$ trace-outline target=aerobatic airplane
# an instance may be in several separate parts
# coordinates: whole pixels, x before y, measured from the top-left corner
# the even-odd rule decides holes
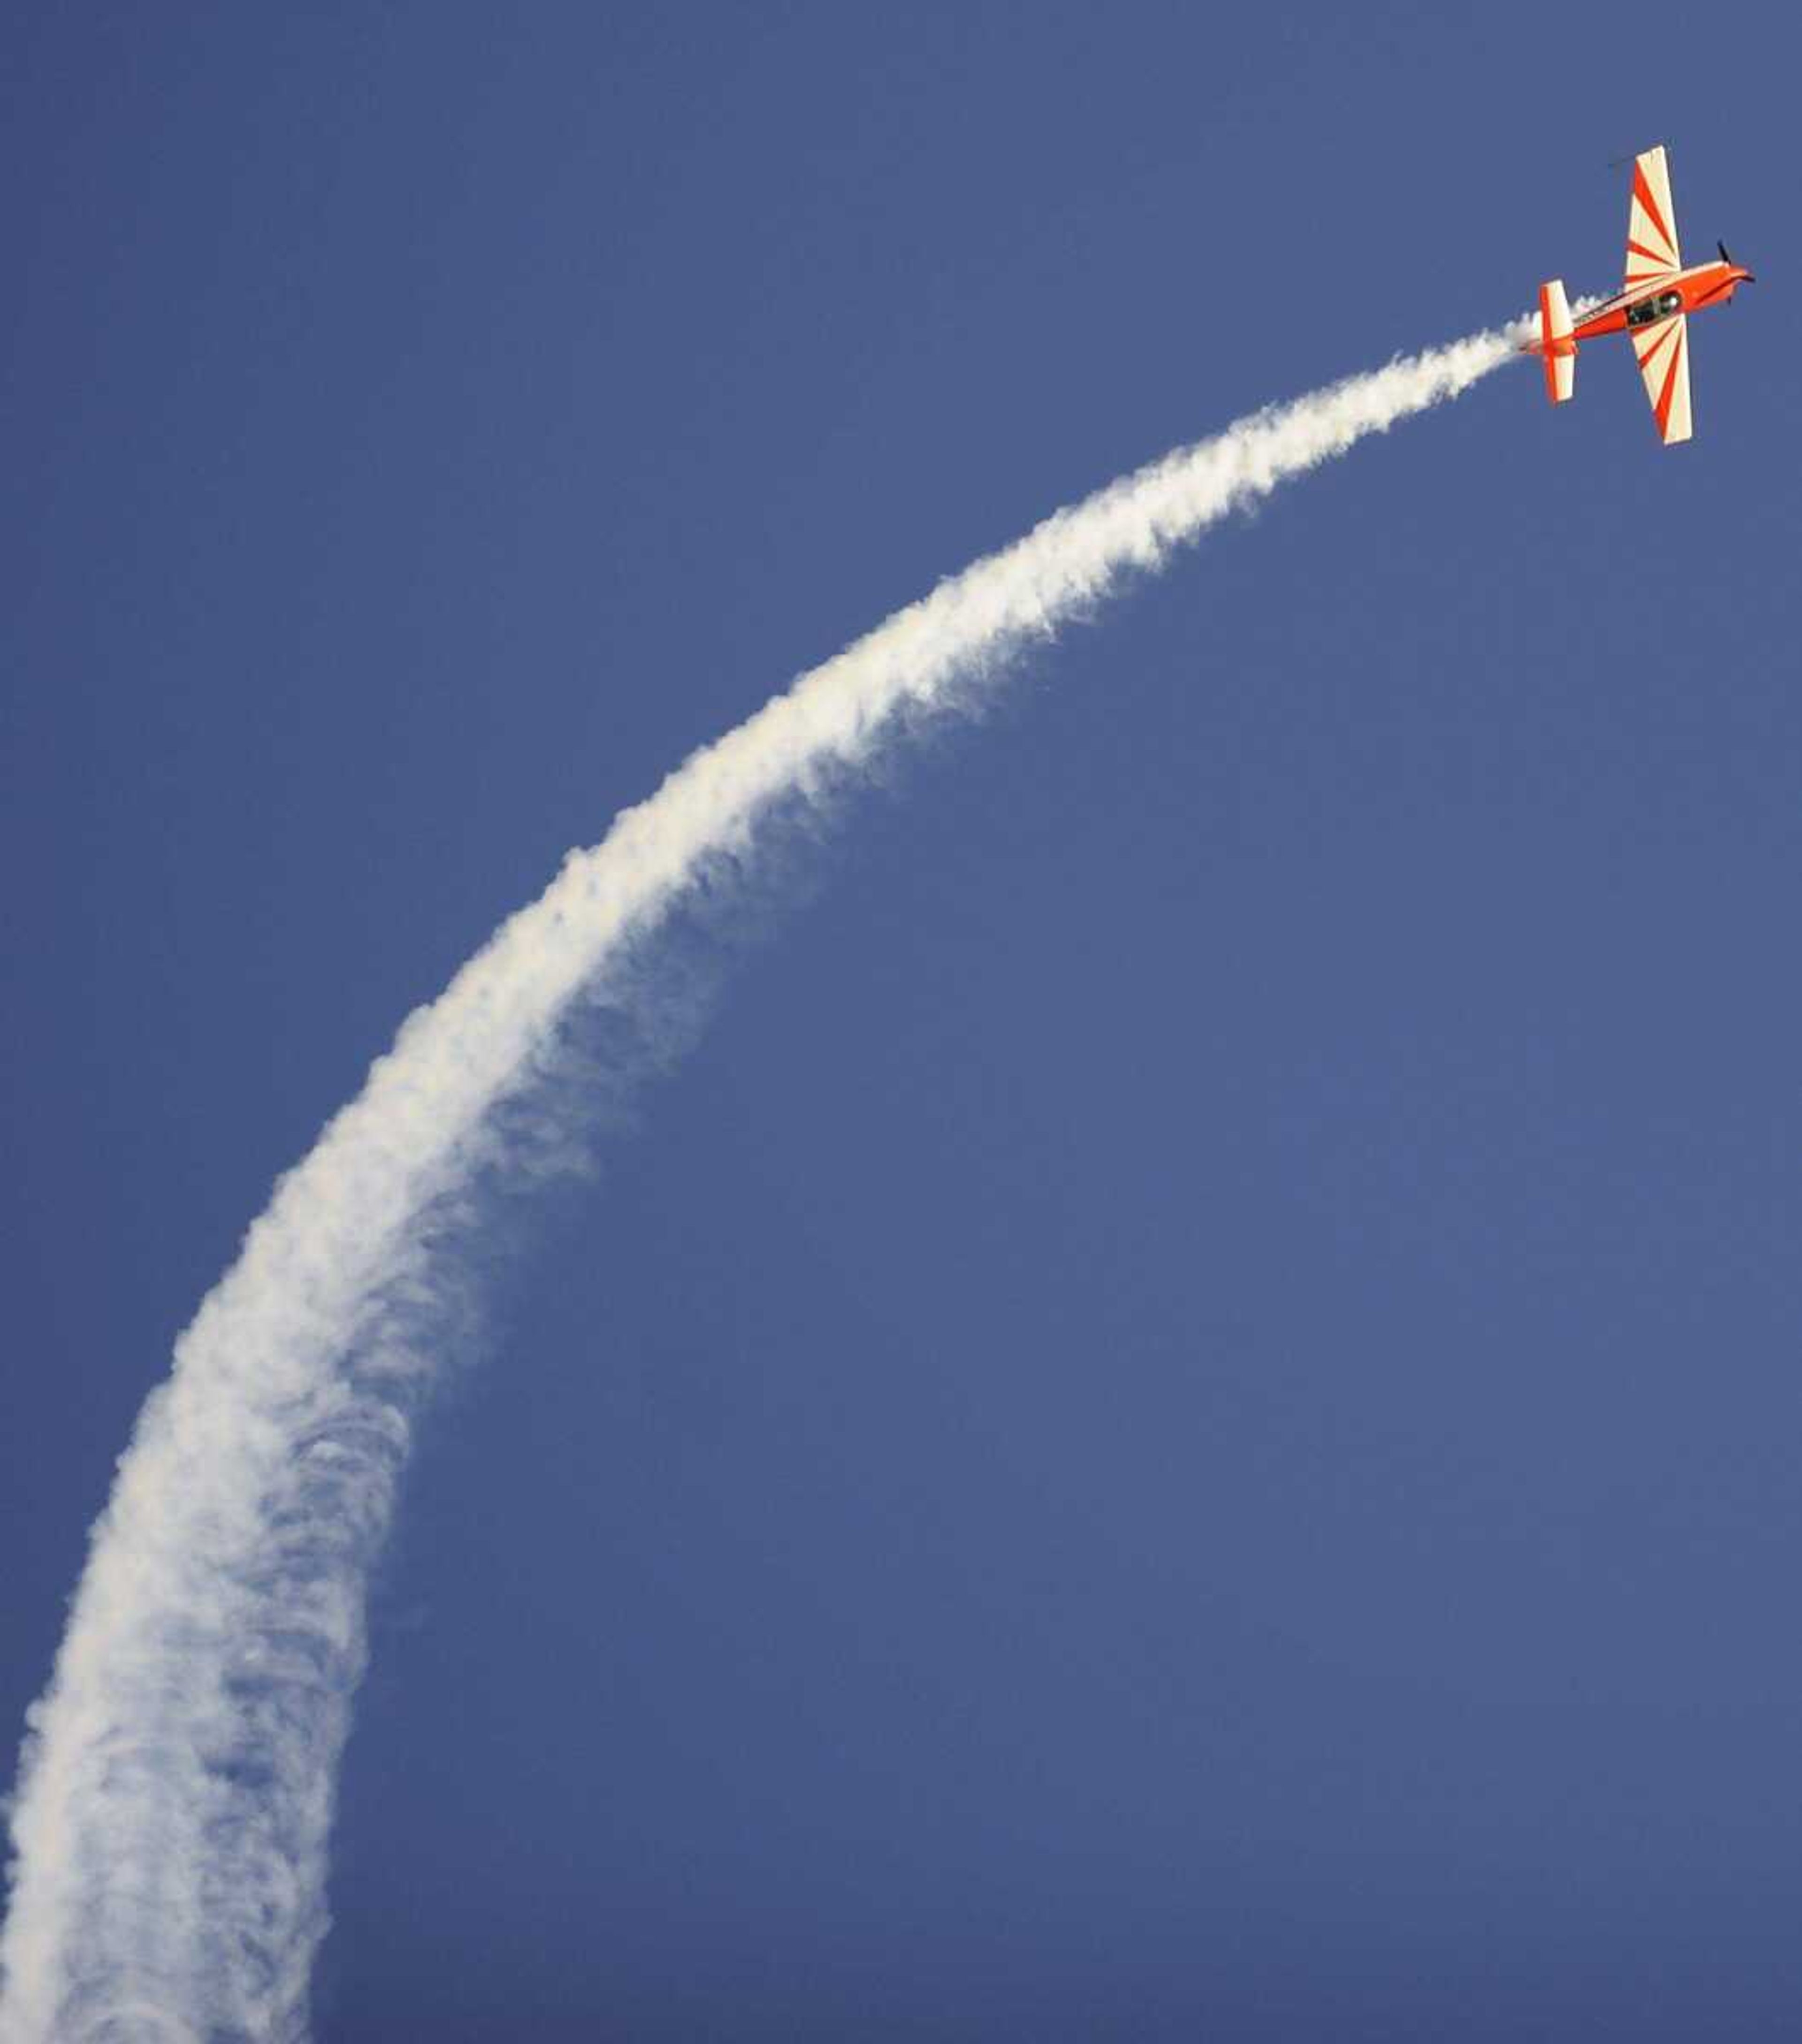
[[[1562,279],[1549,280],[1539,290],[1539,336],[1522,351],[1542,356],[1548,396],[1554,405],[1568,401],[1573,394],[1575,358],[1579,342],[1619,332],[1628,332],[1661,436],[1667,445],[1689,440],[1692,432],[1688,335],[1688,316],[1708,306],[1729,303],[1740,283],[1754,280],[1750,271],[1735,264],[1723,243],[1717,243],[1720,259],[1685,268],[1682,263],[1664,145],[1660,144],[1635,158],[1630,202],[1624,286],[1619,293],[1590,309],[1574,326]]]

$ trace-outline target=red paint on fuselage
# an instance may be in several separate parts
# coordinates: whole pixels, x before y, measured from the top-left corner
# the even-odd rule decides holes
[[[1686,314],[1730,302],[1740,283],[1750,279],[1751,273],[1743,267],[1723,261],[1716,261],[1638,283],[1631,292],[1620,294],[1573,326],[1573,339],[1581,341],[1627,330],[1627,311],[1633,305],[1674,290],[1683,301],[1677,309]]]

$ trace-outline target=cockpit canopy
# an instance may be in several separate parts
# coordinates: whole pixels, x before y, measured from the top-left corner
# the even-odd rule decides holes
[[[1681,294],[1675,290],[1669,290],[1635,302],[1626,309],[1625,321],[1628,328],[1643,326],[1681,311],[1683,303]]]

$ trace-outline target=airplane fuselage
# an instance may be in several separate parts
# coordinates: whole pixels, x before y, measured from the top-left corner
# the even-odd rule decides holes
[[[1635,282],[1631,291],[1618,294],[1573,326],[1570,337],[1577,342],[1644,325],[1677,313],[1688,313],[1730,302],[1741,282],[1749,280],[1751,272],[1738,265],[1719,259]]]

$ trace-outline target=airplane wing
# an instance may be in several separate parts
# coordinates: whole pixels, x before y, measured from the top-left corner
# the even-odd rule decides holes
[[[1627,290],[1682,267],[1682,264],[1665,148],[1662,144],[1635,158],[1630,203],[1624,283]]]
[[[1692,432],[1687,317],[1680,313],[1631,332],[1631,339],[1643,380],[1662,439],[1666,446],[1690,439]]]

